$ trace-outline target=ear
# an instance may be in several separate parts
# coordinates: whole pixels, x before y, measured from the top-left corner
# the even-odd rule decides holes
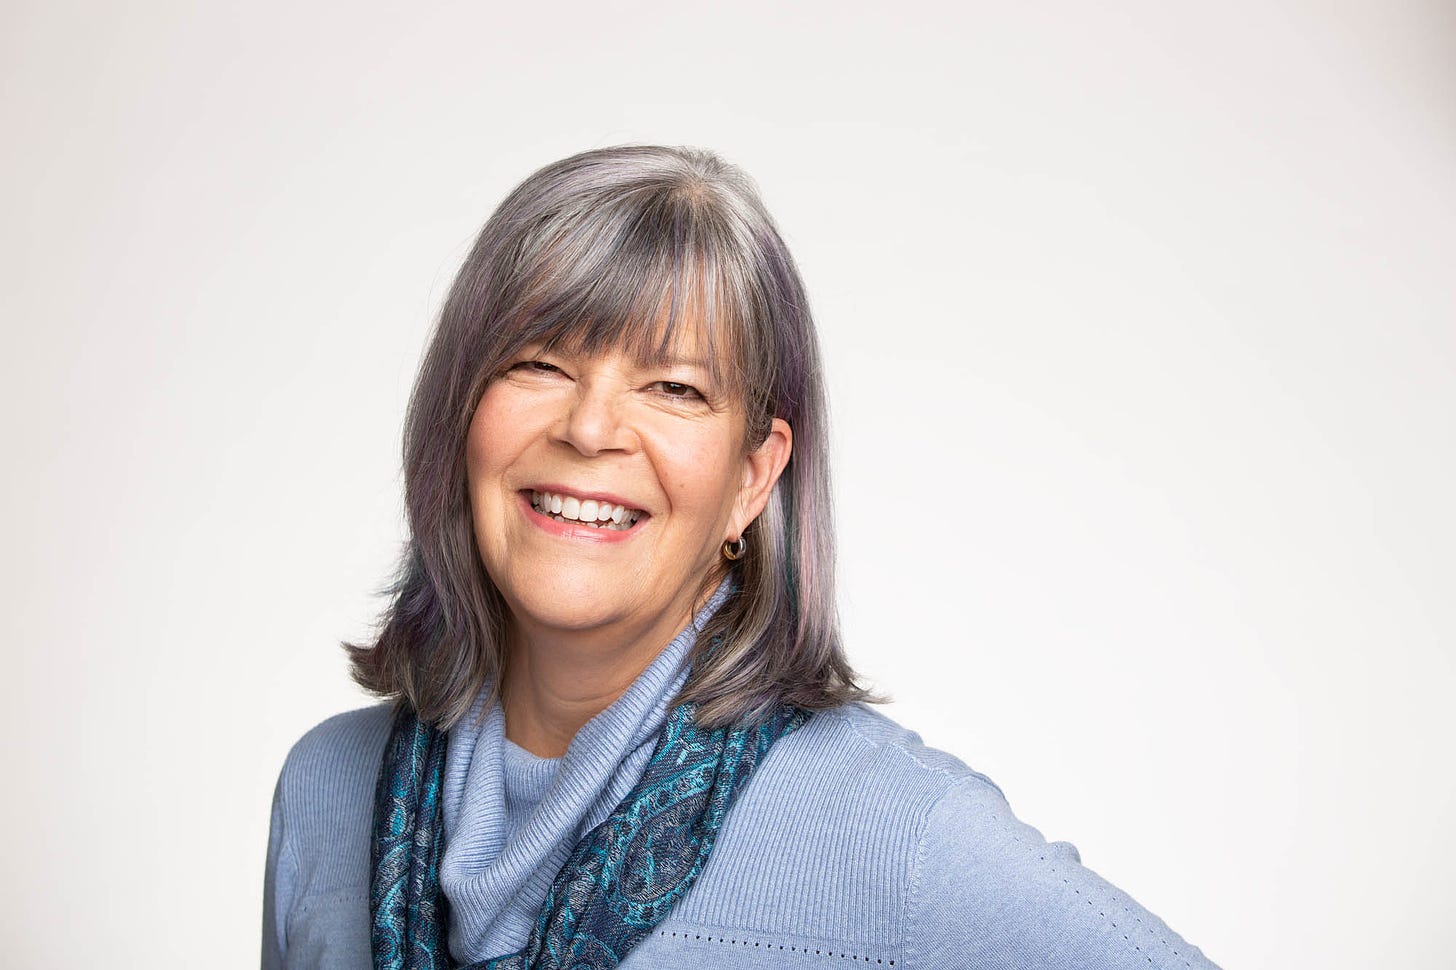
[[[773,418],[769,432],[763,443],[743,458],[743,480],[729,522],[729,533],[724,536],[724,540],[736,540],[763,510],[774,487],[790,459],[792,448],[792,430],[787,422],[779,418]]]

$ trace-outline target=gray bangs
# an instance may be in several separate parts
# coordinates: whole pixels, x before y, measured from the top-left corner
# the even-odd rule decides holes
[[[542,207],[549,199],[535,199],[536,217],[505,250],[514,254],[508,272],[498,279],[499,307],[494,358],[499,364],[531,343],[592,355],[613,350],[628,352],[644,367],[665,363],[679,350],[689,327],[720,399],[742,403],[754,429],[769,419],[773,360],[762,331],[770,324],[760,275],[744,256],[754,251],[747,227],[705,186],[664,179],[612,186],[608,192],[577,194],[560,207]]]
[[[620,146],[583,152],[547,165],[516,186],[490,216],[451,285],[415,380],[404,428],[405,507],[411,534],[391,584],[380,591],[390,598],[372,643],[346,643],[356,681],[367,689],[412,705],[422,721],[446,730],[465,716],[482,689],[493,703],[505,669],[510,608],[481,563],[472,517],[464,445],[484,388],[528,346],[589,355],[624,352],[646,368],[663,365],[692,345],[714,387],[700,388],[712,407],[741,406],[746,449],[758,448],[779,418],[792,429],[792,453],[762,512],[743,530],[741,557],[719,560],[702,580],[704,600],[725,572],[734,574],[736,590],[701,630],[678,702],[693,702],[702,727],[755,723],[782,702],[817,711],[853,701],[883,700],[860,685],[842,649],[834,593],[835,556],[826,405],[816,330],[801,276],[747,173],[703,149],[662,146]]]

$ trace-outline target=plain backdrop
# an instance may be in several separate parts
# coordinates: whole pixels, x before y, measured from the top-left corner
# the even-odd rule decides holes
[[[589,147],[641,141],[710,146],[754,175],[804,271],[822,334],[832,402],[843,618],[851,659],[897,702],[885,711],[999,782],[1020,817],[1060,840],[1227,968],[1452,967],[1456,524],[1456,84],[1456,7],[1440,2],[590,4],[6,2],[0,15],[0,264],[3,268],[3,620],[6,872],[0,906],[7,967],[256,966],[269,798],[286,750],[322,717],[370,702],[349,681],[339,640],[368,636],[402,538],[399,430],[412,378],[441,297],[474,233],[509,188],[542,164]]]

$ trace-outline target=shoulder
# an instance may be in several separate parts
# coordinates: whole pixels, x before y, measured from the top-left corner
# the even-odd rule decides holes
[[[866,705],[855,703],[813,713],[803,725],[777,741],[756,769],[728,815],[699,883],[680,905],[676,918],[687,923],[738,926],[799,941],[857,939],[866,952],[891,960],[898,949],[923,840],[934,809],[952,789],[978,790],[988,804],[1005,804],[997,785],[953,755],[924,744],[919,735]]]
[[[367,880],[367,849],[375,786],[391,723],[392,705],[381,703],[332,716],[307,731],[291,748],[281,769],[277,789],[278,811],[287,850],[296,863],[304,884],[298,888],[304,892],[323,891]]]
[[[362,795],[366,802],[372,802],[372,793],[390,728],[392,706],[386,702],[329,717],[305,733],[290,749],[280,774],[280,791],[285,811],[296,817],[356,804]]]
[[[369,833],[372,820],[373,794],[391,722],[392,705],[382,703],[330,717],[306,732],[291,748],[280,771],[274,795],[265,878],[262,965],[269,970],[285,966],[359,966],[368,964]]]
[[[284,774],[298,776],[322,776],[337,774],[373,757],[382,757],[383,749],[389,730],[393,707],[388,701],[331,716],[305,732],[292,746],[285,761]]]
[[[926,744],[919,734],[876,709],[858,702],[816,712],[801,728],[787,736],[772,750],[763,767],[768,778],[801,790],[802,795],[816,787],[830,787],[842,802],[849,791],[858,796],[846,805],[863,818],[905,823],[926,822],[931,808],[954,788],[969,798],[979,798],[989,807],[1006,804],[1003,792],[994,781],[953,754]]]
[[[907,728],[878,709],[862,703],[852,703],[816,713],[805,726],[812,725],[817,729],[804,734],[803,739],[808,746],[832,747],[854,756],[856,760],[875,766],[877,770],[919,780],[936,790],[943,791],[950,786],[967,782],[999,797],[1002,791],[989,777],[975,770],[954,754],[927,745],[916,731]]]
[[[768,828],[781,824],[805,837],[826,829],[845,834],[853,833],[859,850],[874,854],[876,864],[908,875],[928,826],[937,820],[933,810],[953,792],[991,812],[1007,804],[998,785],[953,754],[925,744],[919,735],[878,710],[859,702],[814,712],[807,722],[774,744],[742,794],[734,813]],[[797,839],[800,853],[826,848],[822,838]],[[828,861],[803,859],[805,865]]]
[[[819,712],[769,750],[729,815],[703,876],[704,888],[682,902],[684,921],[742,926],[807,940],[853,940],[860,951],[907,967],[1210,967],[1203,956],[1130,898],[1082,866],[1076,847],[1066,842],[1048,842],[1039,831],[1015,817],[1000,786],[953,754],[925,744],[920,735],[871,707],[857,703]],[[751,882],[753,893],[731,892]]]

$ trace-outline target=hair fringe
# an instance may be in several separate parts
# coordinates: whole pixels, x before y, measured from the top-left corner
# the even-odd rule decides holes
[[[884,703],[888,698],[861,685],[843,650],[836,604],[826,408],[817,338],[802,281],[787,247],[747,175],[705,149],[621,145],[581,153],[545,166],[516,186],[486,222],[450,288],[415,381],[406,415],[403,452],[406,514],[411,532],[390,583],[378,592],[388,599],[372,644],[343,642],[354,678],[367,692],[413,705],[421,720],[446,730],[463,718],[482,689],[495,701],[505,669],[506,603],[481,563],[473,534],[463,444],[479,397],[507,357],[534,340],[574,342],[587,349],[626,345],[646,359],[663,352],[679,325],[697,325],[720,350],[709,358],[717,379],[746,405],[748,447],[758,446],[778,416],[793,428],[794,450],[761,515],[744,530],[744,558],[710,570],[699,603],[717,584],[726,565],[738,587],[706,623],[689,654],[690,674],[676,701],[697,704],[697,720],[708,728],[761,721],[782,703],[817,711],[853,702]],[[666,304],[666,330],[651,327]]]

